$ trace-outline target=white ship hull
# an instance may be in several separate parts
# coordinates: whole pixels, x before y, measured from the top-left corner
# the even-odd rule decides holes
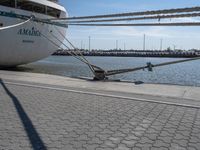
[[[56,40],[52,35],[52,34],[57,37],[58,37],[60,41],[64,40],[57,30],[57,29],[65,35],[66,31],[66,27],[44,23],[40,23],[32,21],[30,21],[20,26],[0,31],[0,66],[7,67],[15,66],[30,63],[44,58],[47,57],[59,49],[59,47],[54,45],[48,40],[41,35],[42,34],[46,36],[53,41],[57,43],[57,45],[61,45],[61,43]],[[46,19],[49,17],[46,15],[33,13],[26,11],[18,9],[13,8],[9,8],[2,6],[0,6],[0,11],[3,12],[13,12],[16,14],[24,15],[29,16],[33,15],[37,18],[42,18]],[[26,21],[25,20],[17,18],[18,17],[12,17],[12,14],[8,15],[0,15],[0,24],[3,24],[3,26],[7,26],[16,24],[22,22]],[[62,14],[62,16],[66,17],[66,14]]]

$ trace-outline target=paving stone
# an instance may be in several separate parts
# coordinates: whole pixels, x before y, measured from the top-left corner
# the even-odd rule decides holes
[[[153,146],[150,144],[138,144],[140,143],[136,144],[136,147],[138,147],[142,150],[150,150]]]
[[[137,141],[132,140],[126,141],[128,140],[123,140],[121,143],[125,144],[127,147],[132,148],[134,147],[137,142]]]
[[[170,144],[163,142],[165,141],[160,140],[156,140],[156,142],[152,145],[155,147],[159,147],[157,148],[162,147],[169,147],[170,145]]]
[[[113,142],[111,143],[118,144],[121,142],[122,138],[118,137],[110,137],[109,140]]]
[[[187,147],[183,147],[175,143],[171,143],[171,145],[170,150],[187,150]]]
[[[107,146],[105,147],[114,148],[118,145],[116,144],[111,141],[107,140],[107,142],[106,140],[104,144]]]
[[[156,139],[158,139],[164,141],[166,143],[170,144],[173,138],[169,136],[163,136],[165,137],[161,136]]]
[[[124,138],[127,140],[139,140],[140,138],[136,136],[134,135],[136,134],[130,134]]]
[[[173,143],[175,143],[183,147],[187,147],[188,141],[183,139],[178,139],[180,140],[173,140]]]
[[[156,147],[152,147],[151,150],[168,150],[168,148],[166,147],[158,147],[160,148]],[[173,149],[176,150],[180,150],[178,149]]]
[[[129,148],[124,144],[119,144],[117,148],[113,149],[116,150],[132,150]]]
[[[198,150],[196,148],[192,147],[187,147],[187,150]]]
[[[170,105],[146,102],[92,95],[55,90],[30,87],[15,85],[5,84],[6,88],[1,85],[0,88],[0,150],[19,150],[23,149],[28,150],[47,149],[68,150],[109,150],[113,149],[120,150],[127,150],[131,149],[136,150],[155,149],[163,150],[167,149],[176,150],[199,150],[200,146],[200,109]]]

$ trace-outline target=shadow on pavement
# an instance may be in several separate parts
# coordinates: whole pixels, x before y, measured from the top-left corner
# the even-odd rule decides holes
[[[23,125],[29,139],[33,149],[36,150],[47,150],[46,146],[45,145],[40,137],[33,124],[29,117],[25,111],[23,107],[17,97],[10,92],[10,91],[6,86],[2,80],[0,78],[0,86],[1,84],[7,94],[12,100],[15,107],[17,111]]]

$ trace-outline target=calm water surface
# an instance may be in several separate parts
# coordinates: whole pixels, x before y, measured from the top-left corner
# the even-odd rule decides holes
[[[140,71],[132,73],[128,73],[120,75],[116,75],[111,77],[113,79],[119,79],[133,81],[141,81],[147,83],[155,83],[176,84],[181,85],[200,86],[200,61],[196,61],[188,62],[180,64],[173,65],[156,68],[153,72],[144,71]],[[92,74],[87,66],[80,62],[74,58],[69,56],[52,56],[48,58],[31,64],[21,66],[17,69],[29,72],[45,73],[64,76],[76,77],[83,76],[92,77]],[[178,60],[173,58],[146,58],[124,57],[85,57],[94,64],[106,69],[111,69],[126,68],[142,66],[146,65],[147,62],[151,62],[154,64],[171,61]]]

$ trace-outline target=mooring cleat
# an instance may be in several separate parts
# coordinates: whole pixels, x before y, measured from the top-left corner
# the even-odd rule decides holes
[[[154,65],[150,62],[147,62],[147,67],[148,71],[152,72],[153,70]]]
[[[106,74],[107,73],[103,70],[95,70],[94,75],[95,75],[93,80],[98,81],[102,80],[106,80],[107,79]]]

